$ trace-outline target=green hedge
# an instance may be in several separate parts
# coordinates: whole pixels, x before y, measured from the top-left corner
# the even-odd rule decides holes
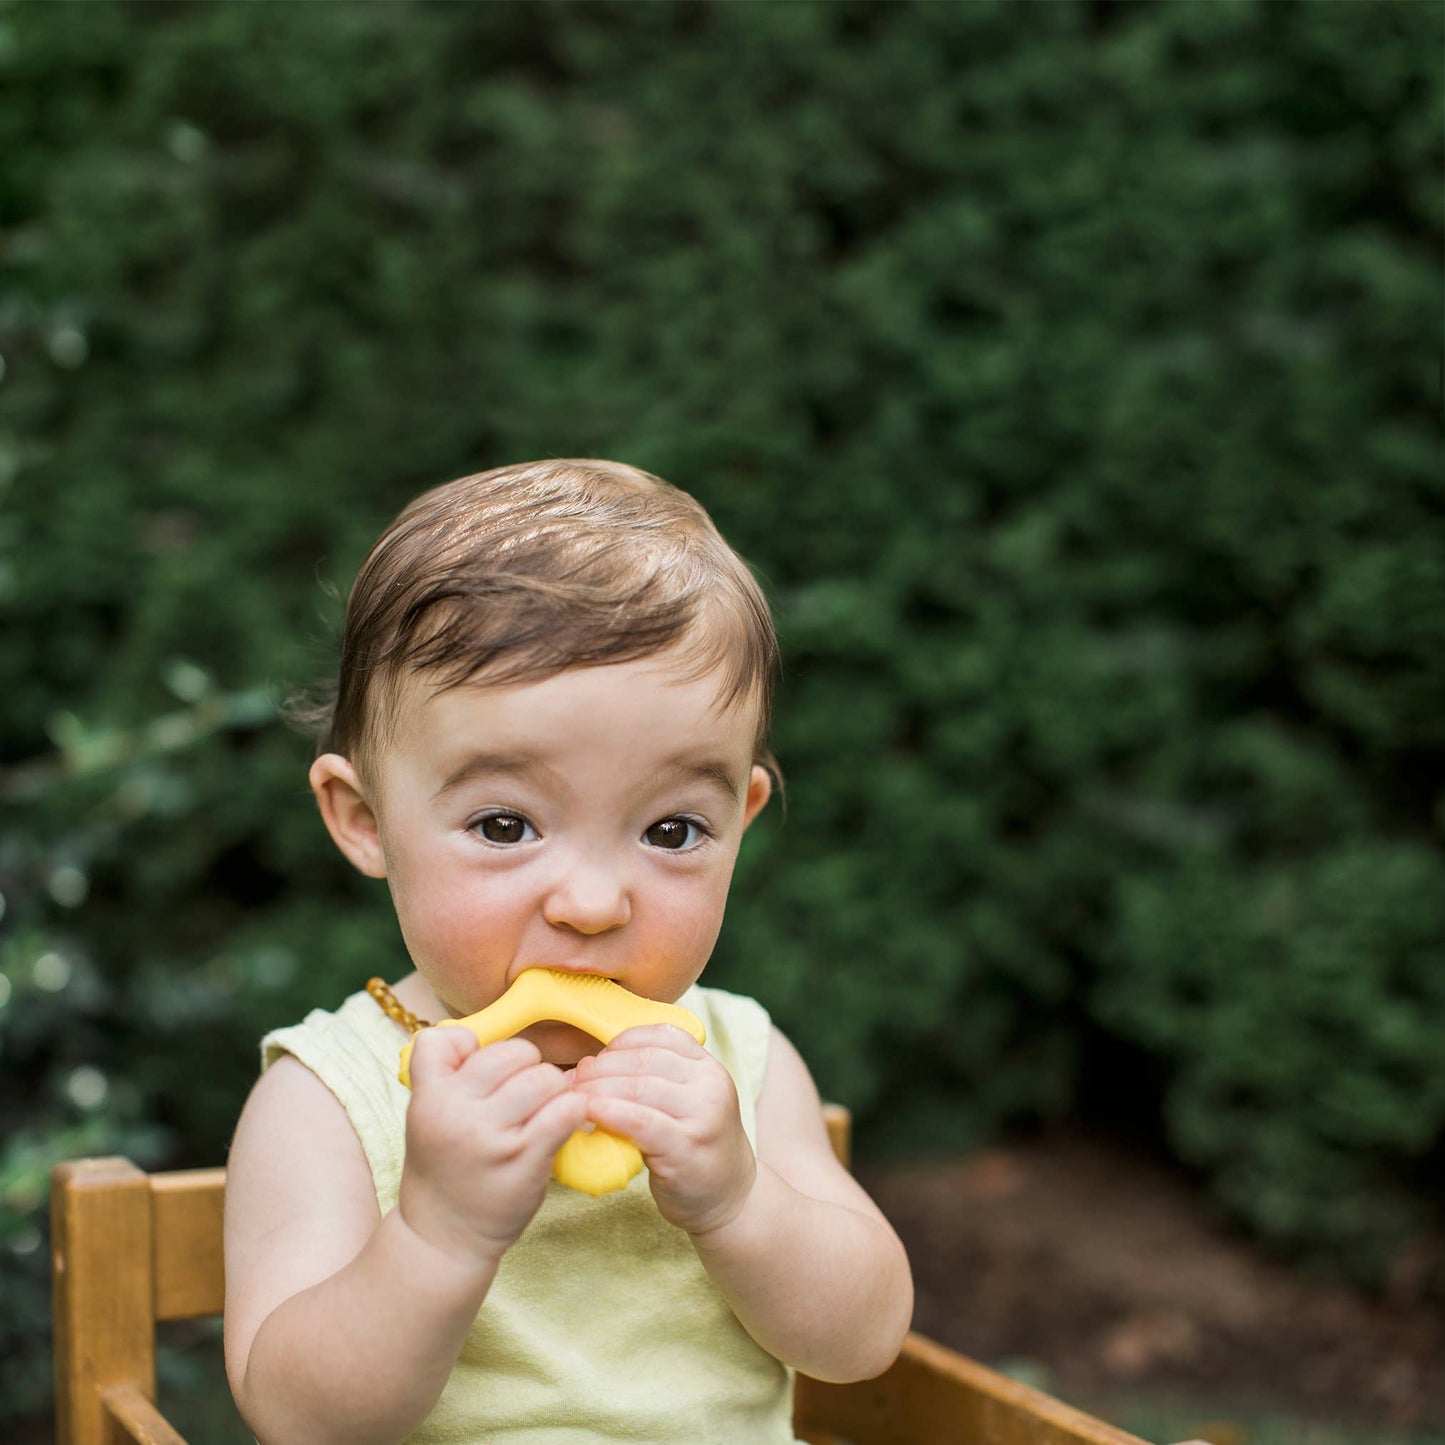
[[[695,489],[774,595],[787,660],[776,735],[790,797],[749,839],[712,977],[765,998],[830,1093],[859,1109],[864,1143],[955,1148],[1070,1113],[1152,1131],[1262,1236],[1376,1282],[1415,1233],[1438,1227],[1445,1174],[1445,460],[1440,429],[1442,9],[1415,3],[598,3],[0,7],[0,696],[3,700],[0,964],[0,1414],[37,1408],[46,1392],[43,1200],[49,1163],[70,1153],[124,1150],[150,1164],[215,1163],[254,1072],[260,1031],[405,965],[385,897],[333,854],[304,785],[308,746],[276,721],[276,699],[331,666],[336,597],[380,526],[415,491],[462,472],[541,455],[608,455]]]

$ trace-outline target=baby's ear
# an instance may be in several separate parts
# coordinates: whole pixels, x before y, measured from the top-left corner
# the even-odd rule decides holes
[[[387,876],[376,813],[352,764],[339,754],[328,753],[318,757],[311,766],[309,780],[325,825],[337,846],[354,866],[366,876],[380,878]]]
[[[761,811],[770,798],[772,790],[772,778],[764,767],[754,764],[751,769],[745,802],[744,827],[748,826]]]

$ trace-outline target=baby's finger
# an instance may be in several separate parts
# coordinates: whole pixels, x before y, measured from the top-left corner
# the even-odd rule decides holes
[[[468,1029],[452,1027],[425,1028],[415,1036],[409,1066],[412,1090],[424,1089],[435,1081],[456,1073],[477,1050],[477,1039]]]
[[[589,1099],[604,1098],[632,1102],[680,1119],[695,1110],[698,1102],[695,1091],[685,1084],[647,1074],[627,1074],[588,1079],[580,1087]]]
[[[629,1028],[615,1037],[598,1058],[608,1053],[650,1048],[666,1050],[683,1058],[698,1059],[709,1057],[703,1047],[684,1030],[672,1024],[654,1024]]]
[[[576,1067],[574,1078],[577,1086],[585,1087],[597,1078],[649,1075],[668,1079],[681,1083],[695,1076],[698,1069],[698,1061],[684,1056],[671,1049],[654,1044],[640,1043],[636,1046],[614,1050],[611,1046],[598,1055],[582,1058]]]
[[[514,1075],[539,1063],[541,1059],[540,1051],[534,1043],[518,1038],[513,1038],[482,1047],[468,1058],[461,1072],[470,1090],[478,1097],[489,1096]]]
[[[603,1128],[632,1140],[645,1156],[683,1152],[687,1143],[678,1119],[635,1101],[588,1093],[586,1118]]]
[[[544,1062],[515,1072],[492,1092],[490,1118],[503,1127],[525,1123],[545,1104],[555,1096],[570,1091],[568,1082],[560,1069]]]
[[[524,1147],[537,1150],[549,1156],[555,1154],[565,1140],[585,1123],[587,1118],[587,1101],[584,1095],[569,1090],[565,1090],[537,1110],[522,1128]]]

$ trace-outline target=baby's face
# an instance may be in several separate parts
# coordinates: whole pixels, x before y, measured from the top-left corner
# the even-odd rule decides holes
[[[567,671],[545,681],[507,686],[465,686],[431,697],[416,681],[406,685],[395,738],[377,760],[375,799],[386,873],[402,931],[413,961],[442,1007],[457,1017],[494,1002],[524,969],[541,966],[601,974],[646,997],[673,1002],[699,977],[716,941],[742,833],[770,795],[767,773],[753,764],[756,704],[744,700],[719,711],[717,675],[687,680],[667,654],[635,662]],[[551,1061],[566,1066],[599,1045],[565,1025],[539,1025],[527,1031]]]

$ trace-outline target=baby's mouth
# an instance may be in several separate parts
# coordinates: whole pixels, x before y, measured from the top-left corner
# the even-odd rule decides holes
[[[469,1028],[482,1047],[531,1030],[534,1045],[548,1062],[566,1068],[594,1051],[590,1044],[579,1049],[579,1031],[600,1042],[611,1041],[630,1029],[655,1024],[675,1025],[704,1046],[707,1032],[700,1019],[680,1005],[640,997],[600,975],[571,975],[559,970],[531,969],[517,976],[502,997],[456,1024]],[[404,1086],[411,1087],[409,1063],[415,1042],[407,1042],[399,1061],[398,1078]]]
[[[520,1031],[516,1036],[531,1042],[541,1050],[544,1061],[563,1068],[572,1068],[581,1058],[598,1054],[603,1048],[601,1042],[587,1032],[572,1025],[554,1020],[539,1020]]]

